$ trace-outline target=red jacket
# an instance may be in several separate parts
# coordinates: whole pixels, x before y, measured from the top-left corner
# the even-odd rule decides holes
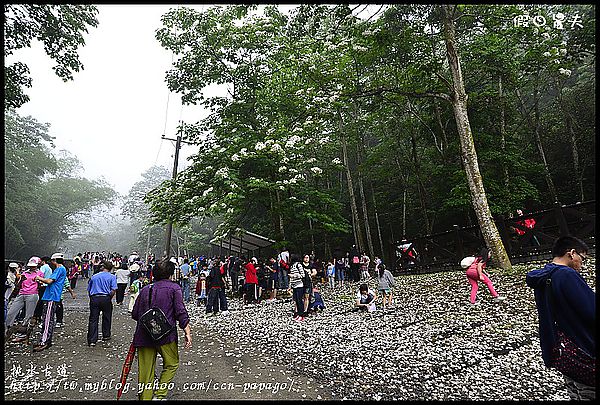
[[[247,263],[245,266],[246,270],[245,277],[245,283],[254,284],[258,284],[257,274],[257,270],[256,269],[252,263]]]

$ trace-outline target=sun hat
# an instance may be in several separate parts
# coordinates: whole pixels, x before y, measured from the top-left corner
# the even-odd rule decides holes
[[[35,256],[34,256],[30,258],[27,264],[27,267],[36,267],[41,263],[41,259],[39,257]]]

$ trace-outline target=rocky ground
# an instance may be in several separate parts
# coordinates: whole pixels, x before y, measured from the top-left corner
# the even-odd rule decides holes
[[[188,350],[180,349],[180,364],[168,399],[356,399],[379,400],[568,400],[560,373],[545,368],[542,362],[537,331],[537,315],[532,291],[525,284],[525,273],[540,264],[516,265],[510,275],[491,268],[489,274],[498,292],[508,298],[503,302],[494,302],[483,284],[478,295],[479,305],[471,305],[468,300],[470,287],[462,271],[396,277],[395,306],[384,311],[379,307],[375,313],[350,313],[357,285],[348,284],[341,289],[320,288],[327,307],[324,312],[298,323],[292,320],[292,304],[288,299],[244,308],[238,298],[230,300],[230,316],[205,317],[202,310],[194,305],[188,307],[192,321],[193,347]],[[57,330],[53,347],[41,353],[32,353],[25,345],[9,343],[5,351],[5,399],[113,399],[122,364],[135,326],[123,307],[115,307],[112,340],[91,348],[86,346],[87,306],[84,283],[79,283],[77,300],[67,297],[66,327]],[[130,386],[122,399],[136,399],[137,360],[129,377]],[[582,274],[595,291],[595,264],[594,259]],[[369,287],[377,288],[373,280]]]

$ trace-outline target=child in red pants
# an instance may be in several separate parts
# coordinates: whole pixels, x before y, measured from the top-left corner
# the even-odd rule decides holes
[[[475,260],[468,268],[466,272],[467,278],[471,285],[471,289],[470,300],[471,304],[475,304],[478,287],[478,282],[481,281],[485,284],[496,301],[501,301],[505,299],[505,297],[500,296],[495,290],[491,281],[487,275],[483,271],[491,257],[491,253],[488,248],[484,248]]]

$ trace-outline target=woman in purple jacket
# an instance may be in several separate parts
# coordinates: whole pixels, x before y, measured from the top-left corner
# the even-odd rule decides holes
[[[178,336],[176,326],[169,334],[155,343],[139,322],[134,335],[133,344],[138,351],[138,383],[140,400],[165,399],[168,392],[172,387],[172,381],[179,364],[178,343]],[[153,272],[154,282],[150,285],[143,288],[135,302],[131,317],[138,322],[142,314],[149,309],[149,293],[152,292],[152,307],[160,308],[165,314],[170,324],[175,326],[177,321],[185,333],[185,349],[190,348],[192,343],[191,332],[188,314],[183,301],[182,290],[180,286],[168,278],[174,274],[175,266],[172,262],[165,260],[157,264]],[[157,353],[161,355],[163,362],[163,369],[157,386],[154,386],[155,365]]]

